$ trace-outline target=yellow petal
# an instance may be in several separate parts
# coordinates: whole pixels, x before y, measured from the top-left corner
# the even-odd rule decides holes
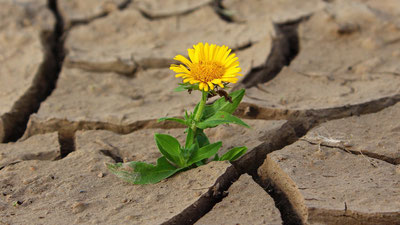
[[[176,74],[175,77],[177,77],[178,78],[179,77],[183,77],[188,75],[186,74]]]
[[[181,62],[190,67],[192,64],[187,58],[181,55],[176,55],[174,59]]]
[[[241,68],[239,67],[235,67],[237,68],[231,68],[227,70],[226,70],[225,74],[232,74],[236,73],[241,72]]]
[[[208,91],[209,89],[208,85],[206,83],[204,86],[204,91]]]
[[[200,83],[199,85],[199,89],[202,90],[203,90],[204,86],[204,83]]]
[[[205,60],[204,51],[204,47],[203,43],[199,42],[197,46],[198,46],[199,56],[199,61],[201,61]]]
[[[185,79],[184,78],[183,83],[186,83],[194,79],[190,77]]]
[[[224,78],[233,78],[237,76],[237,74],[225,74],[221,77]]]
[[[212,83],[216,84],[220,84],[222,82],[221,79],[215,79],[211,81]]]
[[[214,60],[214,56],[216,48],[216,45],[214,44],[213,43],[210,47],[209,56],[209,60],[212,61]]]
[[[225,64],[224,64],[227,69],[237,67],[239,67],[239,61],[235,61],[228,66]]]
[[[209,43],[208,45],[207,41],[204,47],[204,59],[207,61],[209,61]]]
[[[231,51],[231,49],[229,49],[223,54],[225,55],[223,55],[221,60],[224,62],[226,58],[227,58]]]
[[[210,88],[210,90],[213,90],[214,88],[214,84],[213,86],[212,82],[207,82],[207,83]]]
[[[223,45],[220,49],[220,50],[216,56],[215,60],[218,62],[221,62],[222,64],[222,57],[225,53],[227,49],[227,47]]]
[[[194,49],[188,49],[188,54],[191,61],[191,62],[196,63],[198,63],[198,58],[196,58],[195,51]]]
[[[198,80],[190,80],[190,82],[189,80],[190,84],[193,84],[201,82]]]
[[[236,83],[238,79],[236,78],[222,78],[221,80],[225,82]]]

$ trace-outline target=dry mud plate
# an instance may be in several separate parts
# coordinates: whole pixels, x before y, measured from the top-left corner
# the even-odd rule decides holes
[[[400,3],[396,0],[377,1],[373,0],[283,0],[279,1],[261,0],[187,0],[69,0],[1,0],[0,8],[0,224],[286,224],[366,224],[375,225],[400,224]],[[196,42],[206,42],[229,46],[238,55],[243,75],[233,89],[246,88],[246,93],[235,114],[253,128],[247,129],[234,125],[225,125],[205,131],[212,142],[223,140],[222,153],[235,146],[246,145],[250,150],[235,162],[215,162],[177,174],[157,184],[138,186],[122,181],[107,170],[105,163],[140,161],[155,163],[160,156],[153,138],[154,133],[167,133],[184,142],[184,128],[174,123],[156,122],[159,117],[183,115],[185,110],[191,110],[200,98],[199,93],[185,94],[173,92],[178,82],[169,67],[175,54],[183,54]]]

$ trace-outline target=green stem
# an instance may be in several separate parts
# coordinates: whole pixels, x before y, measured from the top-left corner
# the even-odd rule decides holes
[[[194,118],[195,122],[199,122],[199,121],[201,118],[203,114],[204,109],[206,102],[208,94],[208,92],[202,91],[202,97],[200,102],[199,105],[198,109]],[[193,125],[192,128],[193,130]],[[194,127],[195,129],[195,126]]]
[[[199,106],[195,115],[194,118],[195,123],[194,124],[192,124],[191,128],[193,132],[193,138],[194,139],[190,140],[188,147],[193,143],[195,138],[196,138],[196,130],[197,128],[195,124],[196,123],[199,122],[203,114],[204,109],[206,104],[208,93],[209,92],[203,91],[202,92],[202,96],[201,100],[199,104]]]

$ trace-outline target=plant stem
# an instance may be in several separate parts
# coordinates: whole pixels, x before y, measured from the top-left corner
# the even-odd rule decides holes
[[[208,92],[204,91],[202,91],[202,97],[200,101],[199,106],[195,115],[194,118],[195,123],[194,122],[194,124],[192,124],[191,128],[193,132],[193,136],[192,140],[190,140],[188,147],[193,143],[195,138],[196,138],[196,129],[197,129],[195,124],[201,119],[205,106],[207,100]]]
[[[198,122],[199,122],[199,119],[200,121],[202,115],[203,115],[204,108],[206,103],[208,92],[204,91],[202,91],[202,97],[200,102],[199,105],[198,109],[194,118],[195,121]]]

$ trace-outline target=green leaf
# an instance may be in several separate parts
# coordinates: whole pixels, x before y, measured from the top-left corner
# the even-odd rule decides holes
[[[206,119],[212,116],[217,112],[219,111],[223,111],[232,114],[236,109],[240,103],[245,93],[245,89],[241,89],[233,92],[228,95],[232,98],[232,102],[231,104],[228,100],[227,102],[224,97],[222,97],[217,100],[212,104],[210,105],[206,105],[204,111],[203,116],[201,121]]]
[[[210,144],[210,143],[208,138],[202,129],[197,129],[196,132],[196,140],[200,149],[202,147],[208,145]]]
[[[125,163],[107,164],[108,169],[114,174],[128,182],[135,184],[151,184],[156,183],[166,178],[167,178],[183,169],[181,168],[177,168],[170,164],[167,159],[163,156],[157,160],[157,165],[149,164],[142,162],[131,162]]]
[[[187,134],[186,139],[185,148],[188,148],[193,144],[194,136],[195,135],[192,129],[190,128],[187,129]]]
[[[198,167],[206,164],[202,161],[199,161],[194,164]]]
[[[230,160],[228,161],[233,161],[240,157],[241,156],[246,153],[247,149],[248,148],[244,146],[242,147],[236,147],[232,149],[227,152],[222,156],[219,159],[219,161]]]
[[[167,121],[174,121],[180,123],[184,125],[187,125],[185,120],[179,118],[175,118],[163,117],[164,118],[160,118],[156,121],[158,122]]]
[[[180,86],[174,89],[175,92],[179,92],[189,90],[197,90],[199,89],[199,85],[198,84],[182,83],[177,84]]]
[[[197,127],[201,129],[203,129],[215,127],[221,124],[233,123],[236,124],[244,126],[248,128],[250,128],[251,127],[238,118],[234,116],[227,112],[221,111],[219,111],[209,118],[201,122],[196,124]]]
[[[191,157],[187,163],[187,165],[191,165],[192,164],[200,161],[204,159],[207,159],[212,156],[216,154],[221,146],[222,146],[222,142],[220,141],[203,147],[194,152],[193,153]]]
[[[176,88],[175,87],[174,92],[180,92],[188,90],[186,89],[182,86],[180,86]]]
[[[181,151],[180,144],[177,139],[169,135],[165,134],[157,134],[156,132],[155,136],[155,140],[158,147],[161,153],[169,160],[179,166],[182,167],[184,166],[184,161],[182,156],[181,155]]]

